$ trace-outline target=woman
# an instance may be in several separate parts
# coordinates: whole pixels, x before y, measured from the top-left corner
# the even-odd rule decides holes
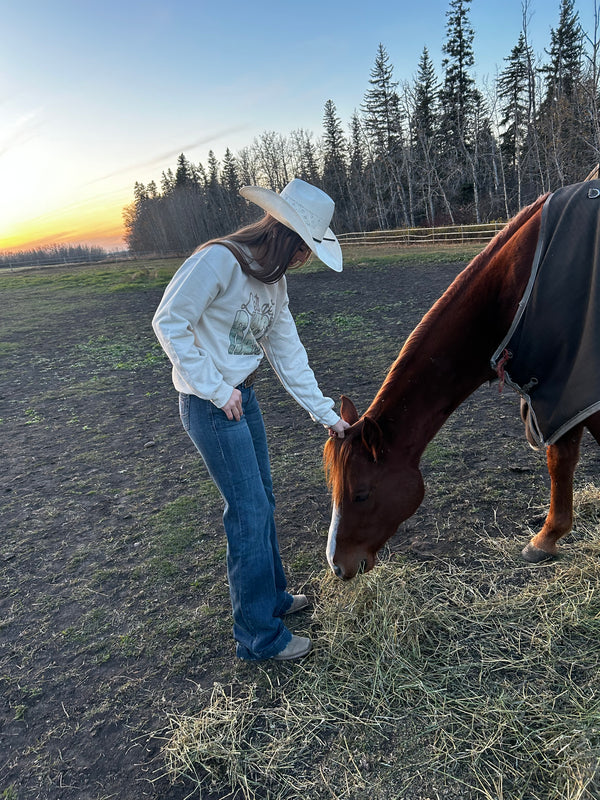
[[[341,247],[329,228],[334,208],[332,199],[318,188],[295,178],[279,194],[259,187],[243,187],[239,193],[267,212],[260,220],[228,236],[202,245],[180,268],[167,287],[153,320],[154,331],[173,365],[173,382],[180,395],[180,415],[185,429],[196,446],[225,501],[224,524],[227,537],[227,566],[238,658],[249,660],[301,658],[312,649],[308,637],[292,636],[281,618],[308,606],[305,595],[289,595],[279,552],[274,519],[275,506],[266,437],[261,413],[252,385],[255,372],[265,354],[287,391],[317,421],[329,428],[329,435],[343,437],[347,425],[333,410],[334,402],[321,393],[289,310],[285,273],[288,268],[303,265],[312,252],[334,271],[342,271]]]

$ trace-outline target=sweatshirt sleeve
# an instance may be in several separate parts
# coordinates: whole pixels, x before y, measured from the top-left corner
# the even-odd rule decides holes
[[[221,408],[229,399],[233,390],[226,382],[214,363],[209,353],[196,342],[193,329],[195,323],[214,299],[224,288],[222,280],[212,267],[206,250],[192,256],[180,267],[167,287],[152,320],[153,329],[160,343],[171,362],[174,370],[198,397],[209,400]]]
[[[319,387],[314,374],[309,365],[307,353],[299,338],[294,320],[289,308],[289,301],[286,292],[283,304],[275,321],[267,336],[260,341],[266,356],[287,392],[304,408],[308,411],[313,420],[327,426],[335,425],[341,417],[334,411],[334,400],[324,396]]]

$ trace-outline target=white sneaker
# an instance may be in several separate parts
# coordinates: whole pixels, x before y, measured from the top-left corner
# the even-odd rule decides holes
[[[273,655],[273,660],[291,660],[303,657],[311,651],[312,647],[312,643],[310,638],[292,635],[292,638],[285,648],[274,656]]]
[[[292,604],[284,614],[284,616],[295,613],[306,608],[310,605],[308,598],[303,594],[298,595],[293,595]]]

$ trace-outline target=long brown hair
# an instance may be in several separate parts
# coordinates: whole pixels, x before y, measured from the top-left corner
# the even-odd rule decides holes
[[[241,228],[227,236],[210,240],[201,245],[196,251],[206,248],[210,245],[217,244],[227,247],[237,259],[243,272],[265,283],[274,283],[282,277],[290,265],[292,259],[304,242],[296,232],[284,225],[267,213],[256,222]],[[243,249],[235,246],[238,243],[251,249],[254,260],[248,258]]]

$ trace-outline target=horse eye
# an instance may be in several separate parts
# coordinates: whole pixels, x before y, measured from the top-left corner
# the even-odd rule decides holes
[[[369,491],[367,491],[356,494],[354,498],[354,502],[360,503],[364,502],[368,499],[370,494]]]

